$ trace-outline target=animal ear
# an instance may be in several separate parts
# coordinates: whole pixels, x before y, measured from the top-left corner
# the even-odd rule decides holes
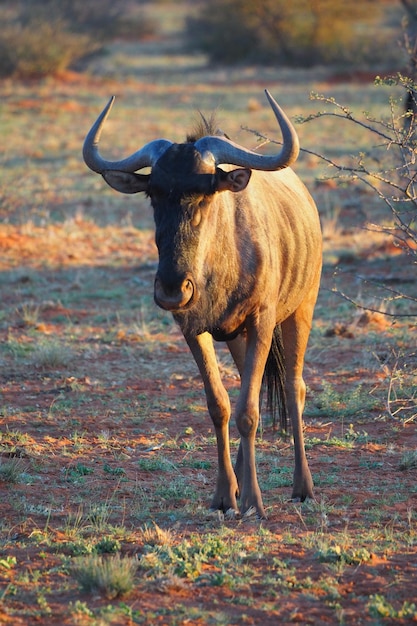
[[[218,191],[223,191],[228,190],[234,192],[239,192],[245,189],[249,182],[251,175],[251,170],[247,168],[241,168],[226,172],[222,172],[219,181],[218,187]]]
[[[148,190],[149,176],[133,173],[128,173],[116,170],[106,170],[101,174],[109,186],[122,193],[128,194],[132,194]]]

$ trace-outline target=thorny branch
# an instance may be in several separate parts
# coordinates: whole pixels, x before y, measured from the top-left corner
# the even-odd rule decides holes
[[[417,126],[417,116],[413,110],[405,110],[403,103],[390,98],[389,103],[389,120],[375,119],[366,113],[363,114],[365,121],[359,118],[347,107],[337,102],[334,98],[313,93],[310,98],[332,106],[336,110],[318,112],[296,120],[300,123],[310,122],[324,117],[335,117],[360,127],[379,140],[369,151],[352,156],[347,163],[305,148],[301,148],[302,152],[316,157],[331,167],[336,175],[325,177],[332,180],[359,182],[369,188],[388,208],[393,219],[393,226],[371,224],[370,229],[393,237],[411,257],[411,263],[416,263],[417,253],[417,142],[416,134]],[[395,85],[403,87],[406,94],[416,94],[417,86],[411,79],[398,74],[395,76],[383,79],[376,77],[375,85]],[[409,310],[407,314],[392,313],[387,311],[380,311],[361,304],[335,287],[334,291],[357,307],[395,317],[416,317],[417,310]],[[391,288],[384,284],[383,289],[390,294],[388,301],[403,299],[416,304],[416,298]],[[255,135],[261,143],[280,143],[255,130],[247,128],[243,128]]]
[[[417,419],[417,391],[415,387],[410,396],[405,398],[403,393],[402,397],[398,397],[397,386],[400,392],[403,386],[404,379],[404,375],[407,365],[404,361],[402,368],[400,365],[400,356],[394,354],[395,361],[389,373],[389,379],[385,407],[390,418],[397,419],[397,415],[403,414],[402,421],[404,425]],[[416,360],[416,353],[410,353],[406,359]],[[394,404],[397,405],[394,409]]]
[[[375,313],[381,313],[389,317],[398,318],[408,318],[417,315],[417,310],[413,313],[408,312],[404,314],[387,310],[382,310],[368,304],[366,305],[360,303],[336,287],[333,287],[330,291],[336,294],[352,304],[357,308],[360,309]],[[385,298],[385,302],[391,302],[404,298],[404,294],[391,288],[384,283],[383,287],[385,291],[392,294],[389,298]],[[371,281],[357,274],[357,278],[361,280],[365,284],[370,284],[379,287],[383,286],[375,281]],[[417,298],[407,296],[407,299],[417,304]]]

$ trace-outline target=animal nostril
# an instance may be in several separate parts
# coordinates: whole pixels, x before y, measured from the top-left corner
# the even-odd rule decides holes
[[[187,300],[187,304],[190,301],[193,296],[194,290],[194,285],[191,279],[188,278],[183,281],[181,288],[181,291],[185,300]]]
[[[195,298],[196,292],[194,283],[191,277],[187,277],[175,285],[167,283],[161,280],[160,275],[155,278],[154,295],[156,303],[163,308],[172,311],[187,308],[192,305]]]

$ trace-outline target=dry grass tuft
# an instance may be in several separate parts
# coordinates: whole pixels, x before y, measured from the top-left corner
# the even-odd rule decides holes
[[[75,558],[71,570],[72,574],[79,584],[82,590],[86,592],[100,592],[105,594],[107,598],[111,599],[126,594],[133,588],[134,578],[138,565],[137,559],[127,557],[123,558],[118,554],[107,557],[97,555]]]

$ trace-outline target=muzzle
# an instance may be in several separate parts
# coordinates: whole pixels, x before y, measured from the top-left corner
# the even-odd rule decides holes
[[[191,274],[187,274],[178,284],[169,284],[162,280],[161,276],[157,273],[154,284],[154,299],[156,304],[161,308],[168,311],[175,312],[186,310],[192,307],[197,300],[197,291],[195,283]]]

